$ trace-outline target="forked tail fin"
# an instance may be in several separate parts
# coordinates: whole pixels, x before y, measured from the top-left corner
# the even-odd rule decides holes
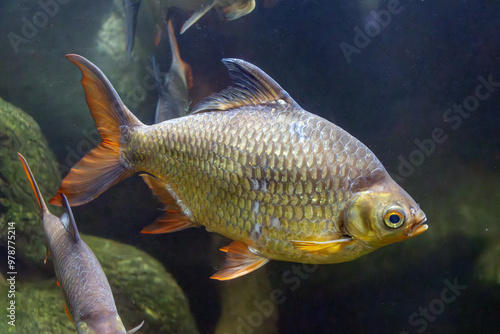
[[[120,163],[120,136],[122,127],[139,126],[143,125],[125,106],[109,81],[101,71],[93,64],[82,56],[71,54],[65,57],[76,65],[81,71],[83,76],[81,82],[85,92],[86,100],[101,137],[102,141],[97,147],[93,149],[78,162],[64,179],[56,195],[48,202],[52,204],[61,205],[61,198],[60,193],[64,193],[72,206],[84,204],[95,198],[111,186],[132,175],[134,171],[128,169]]]

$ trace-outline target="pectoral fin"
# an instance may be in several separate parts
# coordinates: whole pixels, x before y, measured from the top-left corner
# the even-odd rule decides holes
[[[295,248],[312,253],[322,255],[327,255],[341,252],[345,247],[351,245],[355,242],[353,238],[348,237],[344,238],[326,241],[290,241]]]
[[[240,241],[233,241],[230,245],[219,249],[227,253],[225,262],[222,268],[210,278],[220,280],[230,280],[245,275],[259,268],[268,262],[270,260],[254,253],[248,248],[248,245]]]
[[[159,234],[160,233],[170,233],[196,226],[191,221],[184,213],[181,207],[176,202],[176,201],[168,191],[166,183],[148,174],[141,174],[142,178],[151,189],[156,196],[158,196],[161,201],[165,206],[165,214],[143,229],[141,233]]]

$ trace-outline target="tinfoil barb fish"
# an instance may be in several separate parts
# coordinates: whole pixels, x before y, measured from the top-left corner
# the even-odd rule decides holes
[[[90,110],[102,137],[102,142],[75,165],[62,182],[59,193],[65,193],[73,206],[89,202],[111,186],[138,172],[166,206],[165,215],[142,231],[146,233],[168,233],[200,225],[234,240],[229,246],[222,248],[227,254],[225,265],[212,278],[226,280],[246,274],[264,265],[270,259],[308,263],[335,263],[353,260],[382,246],[416,236],[427,230],[426,216],[419,206],[388,174],[377,158],[364,144],[336,125],[304,110],[270,77],[254,65],[238,59],[223,59],[235,85],[202,101],[190,115],[148,126],[140,122],[124,105],[108,80],[95,65],[79,55],[67,55],[68,59],[80,68],[83,75],[82,83]],[[60,204],[60,196],[56,195],[50,202]]]

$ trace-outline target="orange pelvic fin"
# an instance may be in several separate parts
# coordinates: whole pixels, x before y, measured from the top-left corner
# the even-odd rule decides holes
[[[168,233],[174,232],[193,227],[196,226],[191,221],[184,213],[181,207],[180,207],[167,189],[167,184],[164,182],[148,174],[141,174],[141,176],[146,183],[165,206],[165,214],[143,229],[141,233],[153,234]]]
[[[226,260],[222,268],[215,274],[211,277],[212,279],[223,280],[230,280],[247,274],[261,267],[267,263],[269,259],[254,253],[249,249],[248,245],[240,241],[234,241],[228,246],[221,248],[221,251],[227,252]]]
[[[351,245],[355,242],[353,238],[343,238],[327,241],[296,241],[292,240],[291,242],[294,247],[301,250],[316,254],[323,255],[327,255],[341,252],[345,247]]]
[[[120,151],[120,141],[121,127],[143,125],[125,106],[109,81],[97,67],[85,58],[74,54],[65,56],[80,69],[83,76],[81,82],[84,89],[88,105],[102,139],[101,143],[87,154],[75,165],[64,179],[56,195],[48,202],[52,204],[61,205],[61,192],[67,196],[69,203],[73,206],[84,204],[95,198],[111,186],[132,175],[134,171],[129,170],[121,164],[119,155]]]

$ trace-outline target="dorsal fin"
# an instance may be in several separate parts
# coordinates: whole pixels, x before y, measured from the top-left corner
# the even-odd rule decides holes
[[[222,60],[229,72],[230,77],[234,83],[234,85],[201,101],[193,110],[194,113],[217,110],[221,111],[251,105],[257,105],[270,103],[293,104],[297,104],[280,85],[269,76],[256,66],[239,59],[227,58]]]
[[[72,211],[68,201],[64,193],[61,193],[62,201],[62,203],[68,214],[69,218],[68,231],[72,236],[74,241],[76,242],[80,241],[80,237]]]

